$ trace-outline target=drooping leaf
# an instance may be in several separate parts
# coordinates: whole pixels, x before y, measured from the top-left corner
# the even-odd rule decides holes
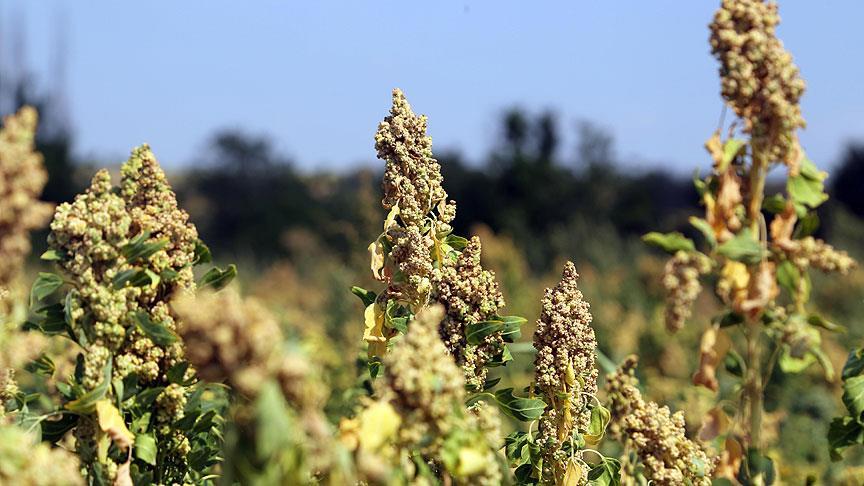
[[[30,295],[30,306],[32,307],[36,304],[52,294],[64,284],[64,282],[62,278],[56,274],[44,272],[40,272],[37,278],[32,285]]]
[[[237,276],[237,268],[235,264],[229,264],[227,268],[223,270],[216,267],[209,270],[201,279],[198,284],[201,287],[205,287],[209,286],[218,291],[226,287]]]
[[[59,440],[70,430],[78,424],[78,416],[70,413],[65,413],[57,420],[46,419],[41,422],[42,440],[50,443],[54,443]]]
[[[588,429],[584,436],[586,443],[593,446],[599,444],[603,437],[607,426],[611,419],[611,414],[609,410],[599,404],[591,410],[590,419]]]
[[[502,320],[489,320],[468,324],[465,329],[466,339],[467,343],[473,345],[481,344],[485,338],[498,332],[501,332],[504,324]]]
[[[152,434],[140,434],[136,436],[134,452],[136,458],[141,460],[148,464],[155,466],[156,462],[157,451],[156,440]]]
[[[842,401],[853,417],[860,422],[862,421],[862,414],[864,414],[864,375],[861,375],[848,378],[844,381],[843,390]]]
[[[525,324],[528,320],[523,317],[519,316],[503,316],[501,319],[503,323],[501,334],[503,341],[511,344],[521,338],[521,326]]]
[[[721,244],[717,248],[717,252],[722,255],[733,260],[751,264],[759,262],[763,255],[763,250],[760,244],[748,228],[743,230],[733,238]]]
[[[827,200],[828,196],[824,191],[824,183],[818,179],[808,177],[802,172],[797,175],[787,178],[787,192],[793,201],[811,208],[816,208]]]
[[[797,295],[799,288],[799,284],[801,276],[800,270],[789,260],[783,260],[777,267],[776,275],[778,284],[791,295]]]
[[[364,307],[365,307],[375,302],[377,295],[374,291],[367,290],[357,286],[351,286],[351,292],[355,295],[360,298],[363,303]]]
[[[820,220],[818,214],[814,211],[809,211],[804,217],[800,219],[793,233],[793,238],[800,239],[814,234],[820,225]]]
[[[157,252],[166,247],[170,242],[166,239],[162,239],[151,242],[148,242],[150,236],[149,232],[145,232],[134,238],[126,245],[121,250],[121,252],[128,262],[133,263],[145,260]]]
[[[65,256],[61,251],[50,249],[46,251],[41,255],[40,254],[40,259],[44,261],[57,261],[62,260]]]
[[[646,243],[673,254],[679,251],[695,251],[695,246],[693,241],[687,238],[682,234],[678,232],[665,233],[651,232],[644,235],[641,239]]]
[[[150,339],[156,344],[162,346],[166,346],[176,342],[178,338],[175,334],[160,323],[153,322],[148,314],[144,311],[137,311],[134,317],[139,329]]]
[[[688,220],[693,227],[700,231],[711,248],[716,247],[716,237],[713,229],[709,223],[705,219],[692,216]]]
[[[841,378],[844,380],[864,374],[864,348],[859,348],[851,351],[843,368]]]
[[[864,427],[850,416],[834,418],[829,426],[828,437],[830,457],[834,461],[838,461],[842,459],[842,451],[847,447],[858,444],[864,444]]]
[[[122,416],[119,411],[110,400],[106,399],[98,400],[95,406],[96,412],[100,429],[109,436],[116,446],[123,452],[124,452],[134,445],[135,441],[135,436],[128,429]]]
[[[195,245],[193,261],[193,265],[196,265],[210,263],[212,262],[212,255],[210,250],[208,246],[200,239],[196,241]]]
[[[66,404],[65,408],[72,411],[80,413],[90,413],[94,411],[98,402],[106,395],[111,384],[112,368],[112,360],[108,359],[102,370],[103,380],[92,390],[82,395],[77,399]]]
[[[519,421],[528,422],[538,419],[542,414],[546,406],[543,400],[536,398],[521,398],[513,395],[513,388],[506,388],[495,392],[496,401],[503,413]]]

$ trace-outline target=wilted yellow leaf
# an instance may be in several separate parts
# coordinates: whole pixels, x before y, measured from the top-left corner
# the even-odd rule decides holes
[[[383,401],[378,401],[365,409],[358,417],[360,423],[359,428],[359,443],[362,448],[369,451],[376,451],[393,439],[401,424],[401,419],[389,402]]]
[[[114,481],[113,486],[134,486],[131,476],[130,471],[131,459],[131,455],[130,458],[124,463],[119,466],[117,470],[116,476]]]
[[[378,356],[383,356],[386,352],[387,339],[383,334],[383,328],[385,319],[384,310],[375,303],[371,303],[364,312],[365,326],[363,338],[369,345],[368,350],[369,357]]]
[[[458,477],[468,477],[479,473],[483,471],[490,459],[485,451],[478,450],[472,447],[463,447],[458,454],[458,465],[455,472]]]
[[[574,460],[570,460],[567,467],[561,486],[580,486],[584,473],[583,468]]]
[[[719,384],[716,378],[716,368],[727,353],[731,345],[731,341],[725,333],[714,327],[710,327],[703,334],[700,345],[700,363],[699,368],[693,376],[693,385],[703,386],[715,392],[719,389]]]
[[[370,267],[374,277],[378,280],[384,280],[384,276],[382,272],[384,265],[385,256],[384,253],[384,247],[379,238],[377,239],[369,245],[368,250],[370,254]]]
[[[724,434],[728,429],[730,421],[728,417],[720,407],[715,407],[708,411],[703,419],[698,435],[699,439],[706,442],[712,440],[718,436]]]
[[[110,400],[104,399],[96,402],[96,410],[100,429],[110,437],[121,451],[125,451],[134,444],[134,435],[128,429],[120,413]]]

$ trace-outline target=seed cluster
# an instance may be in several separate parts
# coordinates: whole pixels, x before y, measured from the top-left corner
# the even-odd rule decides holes
[[[481,247],[479,237],[473,236],[454,264],[448,264],[436,271],[434,280],[435,290],[433,297],[445,306],[446,314],[440,326],[440,335],[447,349],[451,353],[462,368],[468,385],[475,388],[481,388],[487,376],[486,364],[498,354],[503,343],[500,333],[494,333],[484,338],[483,342],[477,345],[468,344],[466,340],[466,329],[468,325],[492,319],[504,305],[504,300],[493,272],[484,269],[480,263]]]
[[[375,146],[379,159],[386,161],[383,181],[384,197],[382,203],[387,210],[397,205],[400,210],[400,216],[407,226],[421,226],[429,213],[438,207],[442,222],[449,223],[455,216],[455,206],[446,201],[447,195],[442,186],[443,180],[438,162],[432,156],[432,139],[427,134],[427,117],[415,115],[401,90],[394,89],[392,99],[392,107],[389,115],[380,124],[375,137]]]
[[[723,96],[738,115],[745,120],[746,128],[753,138],[754,144],[769,157],[769,161],[783,162],[791,168],[796,168],[800,154],[795,130],[805,125],[799,104],[805,85],[791,56],[784,48],[775,32],[780,20],[776,3],[766,3],[762,0],[723,0],[721,8],[717,11],[710,27],[711,32],[710,41],[713,53],[720,62],[721,90]]]
[[[45,443],[34,443],[34,438],[19,427],[10,425],[0,425],[0,484],[13,484],[25,486],[84,486],[84,480],[78,472],[79,464],[77,456],[67,450],[51,446]]]
[[[163,345],[155,343],[142,329],[140,320],[145,319],[172,332],[176,332],[176,321],[167,303],[174,294],[193,291],[195,286],[191,268],[198,236],[185,211],[178,208],[176,197],[150,149],[145,145],[134,150],[128,161],[122,165],[120,187],[113,187],[108,171],[98,171],[86,192],[57,208],[51,226],[48,246],[59,256],[58,264],[73,287],[67,298],[67,310],[70,314],[73,328],[85,349],[82,386],[89,391],[102,382],[102,371],[108,360],[113,360],[113,379],[122,379],[134,372],[141,387],[167,385],[167,371],[183,360],[183,344],[179,341]],[[170,385],[158,397],[154,415],[163,432],[171,431],[168,425],[182,417],[187,390],[179,385]],[[130,245],[144,237],[153,250],[137,255],[129,252]],[[132,273],[151,282],[145,285],[133,285],[119,277]],[[85,463],[93,462],[97,457],[82,455]],[[83,437],[78,450],[89,450]],[[75,435],[83,436],[81,429]],[[114,471],[116,463],[108,468]]]
[[[500,332],[487,336],[481,344],[467,344],[465,334],[468,325],[493,318],[505,304],[493,272],[484,269],[480,262],[480,240],[473,237],[462,250],[456,250],[446,243],[456,211],[455,203],[446,199],[439,163],[432,157],[431,139],[426,133],[426,117],[414,114],[403,93],[399,89],[393,91],[393,103],[389,114],[380,125],[375,140],[378,157],[385,161],[383,207],[391,211],[381,237],[369,247],[373,254],[373,269],[378,279],[387,281],[388,287],[378,300],[395,300],[416,312],[432,302],[441,303],[447,311],[438,331],[447,349],[462,368],[469,387],[480,388],[487,377],[486,364],[500,353],[502,341]]]
[[[47,222],[51,212],[50,205],[39,201],[39,196],[47,181],[47,173],[42,164],[42,156],[34,150],[36,129],[38,117],[36,110],[31,107],[24,107],[16,114],[4,118],[4,125],[0,132],[0,289],[4,289],[8,292],[19,273],[25,257],[31,250],[29,232]],[[10,300],[0,299],[0,316],[8,312],[11,301],[11,295]]]
[[[544,455],[544,476],[551,477],[553,469],[559,473],[565,470],[569,457],[562,449],[574,430],[586,431],[590,420],[588,405],[596,395],[598,371],[595,365],[595,350],[597,345],[588,304],[577,286],[579,276],[573,263],[568,261],[564,268],[561,280],[554,288],[546,288],[534,337],[534,346],[538,353],[534,361],[535,371],[535,381],[547,405],[540,420],[538,442]]]
[[[615,373],[607,376],[606,389],[612,404],[612,423],[610,430],[617,439],[636,452],[645,467],[644,475],[655,484],[669,486],[688,484],[707,486],[711,485],[711,476],[715,466],[715,460],[709,457],[698,443],[686,438],[684,416],[681,410],[673,414],[668,407],[644,400],[638,387],[639,382],[635,375],[637,357],[630,355]]]
[[[407,450],[418,450],[438,467],[448,466],[442,450],[453,447],[460,449],[459,457],[479,457],[480,469],[456,466],[456,471],[449,471],[456,476],[457,484],[497,485],[502,481],[496,453],[500,421],[495,410],[487,406],[479,405],[466,412],[464,408],[465,396],[465,379],[439,338],[437,328],[443,317],[444,309],[436,305],[422,311],[409,326],[409,331],[385,359],[385,386],[380,395],[387,398],[402,420],[398,433],[398,443]]]
[[[701,292],[702,287],[699,281],[700,276],[711,271],[711,260],[701,254],[679,251],[668,260],[665,266],[662,283],[666,293],[665,316],[666,327],[671,332],[675,332],[681,329],[692,313],[693,304]]]

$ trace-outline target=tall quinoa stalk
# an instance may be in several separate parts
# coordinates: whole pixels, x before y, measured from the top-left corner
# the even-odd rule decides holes
[[[824,192],[825,174],[806,157],[797,137],[797,130],[804,127],[799,101],[806,87],[791,57],[775,34],[779,19],[777,5],[759,0],[723,0],[709,27],[712,52],[720,63],[721,93],[727,105],[738,117],[724,140],[719,130],[705,143],[713,162],[711,175],[694,181],[705,209],[705,217],[691,217],[690,222],[704,237],[704,253],[697,250],[695,243],[679,233],[645,235],[645,240],[674,254],[667,266],[662,284],[667,292],[666,324],[670,332],[680,329],[691,315],[691,307],[702,289],[699,278],[710,273],[717,281],[716,293],[728,310],[715,318],[703,336],[699,369],[694,375],[694,384],[718,392],[717,368],[728,352],[742,357],[741,385],[732,429],[722,431],[735,450],[745,450],[729,460],[741,464],[739,476],[751,484],[764,484],[776,475],[771,459],[766,454],[761,432],[765,387],[777,364],[784,373],[799,373],[813,363],[821,363],[829,380],[834,372],[820,347],[821,332],[837,328],[809,310],[810,268],[845,274],[856,264],[848,255],[811,236],[819,224],[815,211],[828,197]],[[765,194],[767,172],[778,164],[786,168],[786,190],[778,194]],[[736,352],[732,337],[740,331],[744,346]],[[726,415],[719,407],[711,413]]]
[[[490,367],[503,365],[512,358],[506,345],[518,337],[519,327],[526,320],[516,317],[500,317],[499,312],[505,304],[493,272],[484,269],[480,261],[481,247],[479,238],[466,239],[452,234],[452,223],[456,214],[455,202],[448,201],[438,163],[432,156],[431,139],[426,133],[426,117],[414,114],[403,93],[398,89],[393,91],[391,112],[379,126],[375,136],[375,145],[379,158],[385,162],[382,206],[389,212],[382,233],[369,247],[373,276],[386,285],[380,295],[360,288],[353,289],[366,305],[364,339],[368,344],[370,367],[374,376],[392,338],[406,331],[412,316],[436,302],[444,306],[445,313],[439,326],[439,333],[448,351],[463,370],[466,386],[473,391],[482,391]]]
[[[210,258],[186,212],[178,207],[176,197],[151,150],[145,145],[135,149],[121,168],[120,185],[113,186],[108,171],[98,171],[86,192],[59,206],[50,225],[49,250],[42,258],[56,263],[61,274],[41,273],[31,291],[35,316],[32,325],[49,335],[67,335],[80,349],[74,376],[57,386],[63,397],[63,407],[55,413],[63,416],[43,438],[54,442],[71,429],[85,477],[94,484],[140,482],[170,484],[191,481],[205,473],[218,449],[217,436],[211,434],[212,415],[203,423],[196,423],[204,414],[201,395],[204,385],[196,382],[195,373],[186,360],[182,340],[176,335],[177,321],[168,303],[174,296],[196,291],[192,267]],[[234,273],[215,270],[207,274],[205,282],[220,284]]]

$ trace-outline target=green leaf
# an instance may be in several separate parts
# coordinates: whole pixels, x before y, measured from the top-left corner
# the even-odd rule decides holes
[[[156,440],[152,434],[139,434],[135,436],[135,442],[134,447],[135,457],[148,464],[155,466],[156,462],[157,451]]]
[[[263,457],[268,457],[290,447],[293,436],[294,424],[281,390],[271,380],[263,385],[255,404],[255,409],[257,413],[257,452]]]
[[[196,241],[195,245],[193,261],[193,265],[203,264],[212,262],[212,255],[210,250],[204,242],[199,239]]]
[[[65,283],[60,276],[52,273],[40,272],[37,278],[32,285],[30,295],[30,306],[33,307],[36,303],[40,302],[47,297],[51,295]]]
[[[796,226],[793,235],[793,239],[800,239],[814,234],[820,225],[820,219],[817,213],[813,211],[806,214],[799,222]]]
[[[864,427],[850,416],[834,418],[830,424],[828,434],[829,450],[832,461],[838,461],[842,460],[842,450],[849,446],[859,444],[864,444]]]
[[[585,440],[590,444],[595,445],[601,441],[605,433],[606,428],[611,419],[611,414],[609,410],[599,404],[591,410],[590,419],[588,429],[585,435]]]
[[[843,380],[847,380],[847,379],[864,374],[864,348],[859,348],[851,351],[843,368],[841,376]]]
[[[170,242],[166,239],[162,239],[151,242],[146,241],[150,238],[149,232],[145,232],[134,238],[126,245],[121,250],[121,252],[128,262],[132,263],[145,260],[157,252],[166,247]]]
[[[187,371],[189,367],[189,363],[185,361],[173,365],[167,372],[166,375],[170,383],[183,384],[185,377]]]
[[[792,200],[811,208],[816,208],[827,200],[828,196],[824,191],[824,185],[821,179],[817,179],[808,177],[802,172],[795,176],[787,178],[787,192]]]
[[[464,250],[468,243],[468,241],[466,238],[458,236],[451,234],[445,238],[444,242],[455,250],[460,251]]]
[[[807,319],[808,324],[817,327],[827,330],[831,332],[845,333],[846,329],[845,327],[829,321],[821,316],[816,314],[810,314]]]
[[[513,388],[507,388],[495,392],[496,401],[503,413],[517,420],[524,422],[529,422],[537,419],[541,416],[546,405],[543,400],[536,398],[531,399],[516,397],[513,394]]]
[[[620,461],[614,458],[605,457],[602,463],[592,468],[588,473],[589,486],[620,486],[620,470],[621,466]]]
[[[759,475],[762,479],[761,484],[768,486],[772,485],[775,481],[775,470],[773,460],[769,457],[762,455],[756,448],[748,448],[746,455],[746,464],[742,463],[741,470],[739,473],[739,480],[745,484],[754,484],[751,480]],[[743,477],[742,472],[748,469],[750,473],[749,477]]]
[[[62,252],[53,249],[49,249],[43,253],[40,257],[41,260],[46,261],[58,261],[64,258],[66,256]]]
[[[713,229],[710,225],[705,219],[692,216],[688,220],[693,227],[700,231],[711,248],[713,248],[717,245],[715,234]]]
[[[520,316],[504,316],[500,318],[503,323],[501,336],[505,342],[512,343],[521,338],[521,326],[525,324],[528,320]]]
[[[145,311],[139,310],[134,315],[135,320],[140,330],[157,345],[162,346],[167,346],[177,341],[178,337],[161,323],[153,322],[150,317]]]
[[[66,404],[65,408],[72,411],[84,414],[93,412],[98,401],[104,398],[111,384],[112,370],[112,360],[108,359],[105,364],[102,371],[103,379],[94,389],[81,396],[77,399]]]
[[[724,172],[735,158],[746,146],[746,141],[741,139],[728,139],[723,147],[723,156],[720,167],[717,169],[721,172]]]
[[[777,267],[776,277],[779,285],[791,295],[795,296],[798,292],[801,275],[800,271],[790,260],[783,260]]]
[[[753,235],[749,228],[743,230],[733,238],[723,243],[717,247],[717,252],[722,255],[733,260],[751,264],[758,263],[761,259],[763,255],[763,250],[760,244]]]
[[[502,331],[504,324],[502,320],[490,320],[469,324],[467,325],[465,330],[467,343],[471,345],[477,345],[482,343],[486,337]]]
[[[811,365],[816,362],[816,356],[809,352],[806,353],[801,356],[793,356],[791,353],[788,345],[784,345],[778,361],[780,369],[785,373],[795,374],[803,372],[805,370]]]
[[[762,209],[769,212],[773,214],[780,214],[784,212],[786,208],[787,203],[784,197],[780,194],[773,194],[773,195],[766,197],[763,201]]]
[[[230,284],[237,274],[237,268],[235,264],[230,264],[224,271],[216,267],[209,270],[201,279],[198,284],[201,287],[205,287],[209,286],[218,291]]]
[[[70,430],[78,424],[78,416],[70,413],[65,413],[57,420],[46,419],[41,422],[42,436],[42,440],[53,444],[54,443],[59,440]]]
[[[374,303],[377,298],[377,294],[373,291],[367,290],[357,286],[351,286],[351,292],[355,295],[360,298],[363,303],[364,308]]]
[[[864,414],[864,375],[851,377],[844,381],[842,400],[847,409],[854,418],[861,423],[862,419],[862,414]]]
[[[724,366],[727,371],[734,376],[741,378],[743,378],[746,370],[746,365],[742,356],[734,350],[730,349],[724,358]]]
[[[695,246],[693,241],[687,238],[679,232],[663,233],[655,232],[651,232],[644,235],[641,239],[646,243],[673,254],[679,251],[695,251]]]
[[[54,361],[48,356],[43,353],[40,357],[32,361],[25,366],[25,369],[29,372],[37,374],[46,377],[51,377],[54,373],[56,369]]]

